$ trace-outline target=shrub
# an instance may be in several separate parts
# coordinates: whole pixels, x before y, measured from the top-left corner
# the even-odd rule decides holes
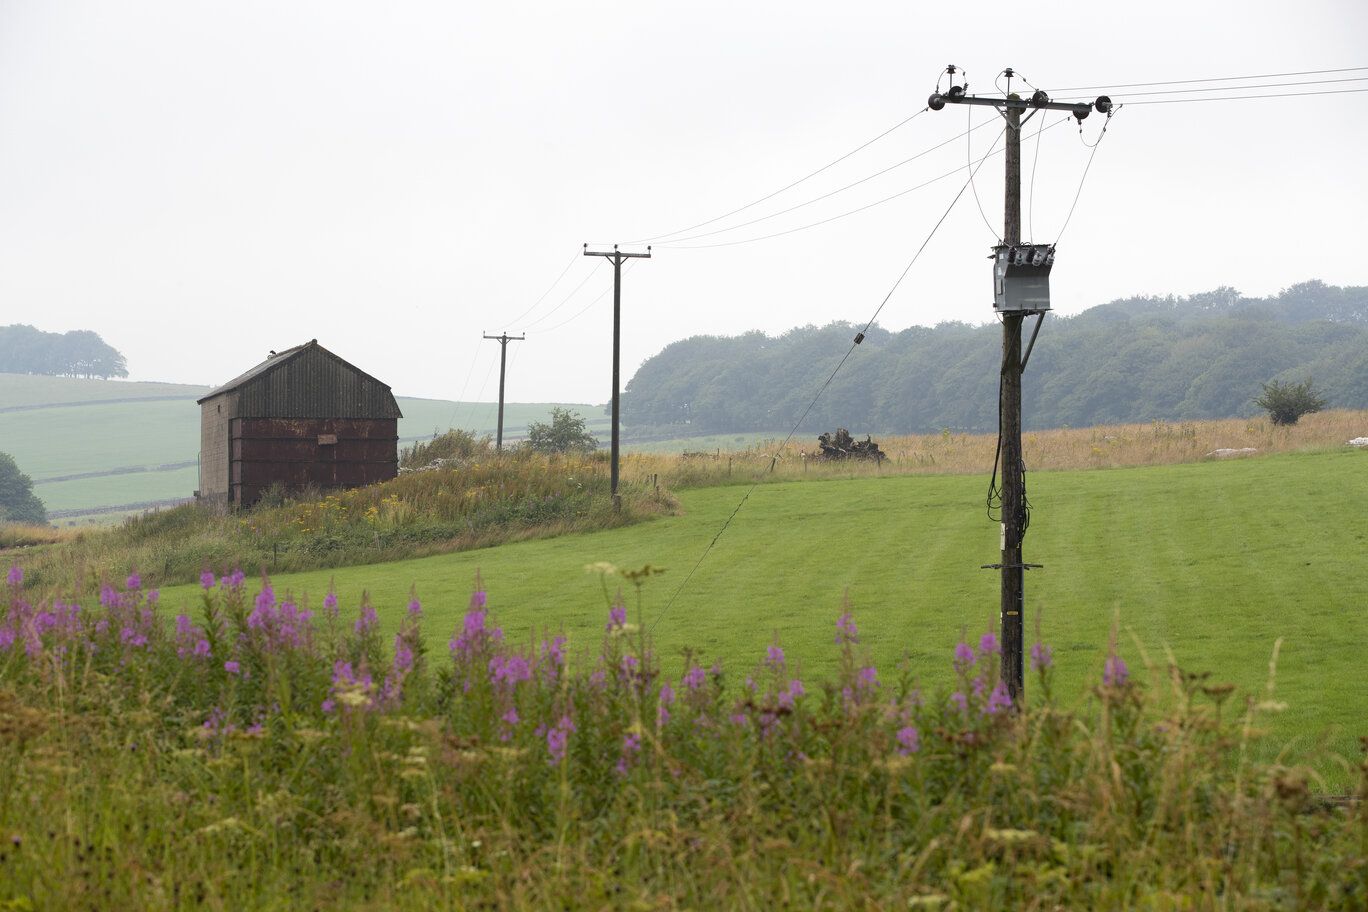
[[[1321,411],[1329,402],[1313,388],[1311,379],[1307,378],[1300,383],[1282,383],[1276,380],[1262,386],[1263,393],[1254,400],[1255,404],[1267,411],[1273,424],[1278,425],[1294,425],[1303,415]]]
[[[44,504],[34,493],[31,479],[26,474],[22,473],[14,459],[8,454],[0,452],[0,523],[9,522],[36,525],[46,525],[48,518]]]
[[[525,446],[535,452],[550,454],[557,453],[585,453],[593,451],[598,445],[596,438],[587,429],[586,420],[576,412],[553,406],[550,422],[533,422],[529,424]]]

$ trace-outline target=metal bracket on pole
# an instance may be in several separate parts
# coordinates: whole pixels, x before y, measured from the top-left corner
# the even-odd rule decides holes
[[[1043,311],[1038,313],[1036,322],[1033,328],[1031,336],[1024,354],[1021,359],[1020,370],[1024,373],[1043,320],[1045,314]]]

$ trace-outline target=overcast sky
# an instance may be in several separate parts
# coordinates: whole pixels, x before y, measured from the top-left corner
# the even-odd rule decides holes
[[[127,356],[133,379],[220,383],[276,350],[314,338],[406,395],[494,399],[498,347],[480,334],[527,331],[528,341],[510,345],[509,400],[606,402],[610,392],[611,306],[609,264],[575,255],[582,242],[611,245],[685,228],[746,204],[825,164],[920,110],[947,62],[967,68],[971,91],[991,92],[995,73],[1011,65],[1042,89],[1368,66],[1368,5],[1358,0],[930,5],[918,3],[558,3],[0,0],[0,325],[26,321],[47,330],[94,329]],[[1118,112],[1095,158],[1051,279],[1056,311],[1066,313],[1138,293],[1194,293],[1227,284],[1260,296],[1307,279],[1366,285],[1368,93],[1222,103],[1133,105]],[[867,319],[965,180],[955,175],[865,212],[767,241],[703,249],[661,249],[631,270],[624,284],[624,375],[677,338]],[[991,231],[966,193],[879,318],[886,328],[992,317],[988,251],[1002,222],[1002,157],[985,163],[976,184]],[[785,209],[883,169],[997,115],[964,107],[926,113],[828,172],[704,232]],[[1043,133],[1026,235],[1054,241],[1072,201],[1102,117]],[[786,215],[690,243],[741,240],[809,224],[891,195],[965,163],[969,148],[962,139],[886,175]],[[981,154],[999,130],[989,125],[970,136]],[[1037,146],[1033,122],[1023,145],[1028,175]],[[569,263],[565,277],[529,315],[530,308]],[[1368,77],[1367,71],[1301,79]]]

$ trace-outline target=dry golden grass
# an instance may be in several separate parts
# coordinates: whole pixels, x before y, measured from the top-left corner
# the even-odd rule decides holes
[[[79,530],[27,524],[0,523],[0,549],[18,548],[57,543],[73,540],[80,534]]]
[[[1254,449],[1261,455],[1341,447],[1354,437],[1368,435],[1368,411],[1333,410],[1306,416],[1295,426],[1275,426],[1265,417],[1186,422],[1155,422],[1027,432],[1022,436],[1026,462],[1032,471],[1159,465],[1201,461],[1218,449]],[[658,475],[661,485],[687,487],[751,479],[758,473],[778,478],[831,477],[883,474],[962,474],[991,472],[993,466],[996,435],[945,433],[876,438],[889,458],[881,465],[856,461],[826,462],[816,458],[815,435],[806,435],[781,448],[777,439],[746,450],[698,457],[632,453],[624,457],[624,476],[638,483]]]

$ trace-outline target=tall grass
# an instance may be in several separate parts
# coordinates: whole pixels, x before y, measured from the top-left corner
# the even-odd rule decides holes
[[[307,494],[239,512],[224,513],[193,504],[134,517],[111,529],[82,531],[26,557],[31,585],[49,591],[95,592],[103,582],[136,567],[151,584],[189,583],[204,569],[237,566],[284,571],[363,564],[485,546],[533,537],[624,525],[674,508],[670,495],[638,487],[626,492],[622,512],[613,512],[608,495],[608,471],[603,459],[522,454],[462,463],[456,467],[406,473],[388,482],[357,489]]]
[[[601,641],[570,645],[552,632],[525,643],[507,639],[479,587],[443,654],[423,654],[423,606],[413,599],[392,645],[379,641],[373,607],[280,602],[265,582],[252,598],[239,575],[204,579],[203,615],[166,624],[138,577],[102,592],[100,608],[25,601],[13,569],[0,634],[0,904],[7,908],[464,908],[1368,909],[1368,765],[1355,798],[1318,800],[1308,770],[1249,760],[1262,717],[1281,710],[1272,686],[1249,696],[1164,663],[1133,671],[1114,642],[1084,704],[1065,708],[1051,698],[1054,656],[1044,643],[1031,651],[1038,703],[1013,709],[996,677],[998,643],[989,632],[947,650],[944,676],[925,683],[867,661],[848,605],[831,628],[840,671],[828,682],[805,677],[776,642],[756,643],[753,667],[728,669],[691,653],[681,677],[668,679],[622,597],[607,600]],[[650,570],[624,574],[638,604]],[[605,597],[613,592],[613,568],[602,566]]]
[[[1265,418],[1117,425],[1027,432],[1023,434],[1024,458],[1032,471],[1173,464],[1203,460],[1218,449],[1253,449],[1263,454],[1341,447],[1350,439],[1368,434],[1368,411],[1333,410],[1306,416],[1294,426],[1276,426]],[[826,461],[817,458],[816,432],[793,440],[785,447],[777,439],[732,452],[720,450],[683,457],[643,453],[627,455],[624,463],[628,478],[640,483],[655,476],[673,489],[770,479],[870,476],[880,474],[988,474],[993,468],[997,439],[993,434],[967,434],[947,430],[937,434],[880,437],[876,439],[889,458],[880,463],[856,460]]]

